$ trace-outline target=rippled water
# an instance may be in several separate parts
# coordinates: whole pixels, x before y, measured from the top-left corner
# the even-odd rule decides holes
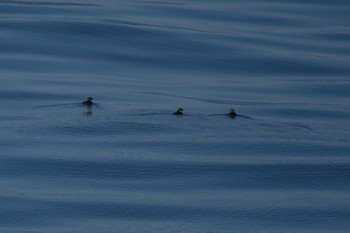
[[[346,1],[305,1],[279,0],[247,1],[233,0],[203,1],[89,0],[41,1],[1,0],[0,5],[0,101],[0,231],[5,233],[150,232],[233,233],[348,232],[350,215],[350,78],[350,3]],[[80,103],[89,95],[95,98],[96,105],[87,108]],[[240,116],[232,119],[225,115],[233,106]],[[171,114],[180,106],[185,108],[185,115],[178,117]]]

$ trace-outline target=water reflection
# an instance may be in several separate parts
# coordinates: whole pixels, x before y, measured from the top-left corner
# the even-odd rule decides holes
[[[93,110],[92,106],[88,106],[85,108],[88,108],[84,111],[84,115],[89,116],[87,117],[91,117],[93,114]]]

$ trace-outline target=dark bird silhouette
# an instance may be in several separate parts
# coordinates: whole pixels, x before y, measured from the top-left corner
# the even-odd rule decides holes
[[[172,114],[176,115],[183,115],[183,113],[184,109],[180,107],[180,109],[179,107],[177,111]]]
[[[237,116],[237,114],[232,107],[229,111],[229,113],[227,113],[228,116],[232,118]]]
[[[84,105],[90,106],[95,103],[92,102],[93,98],[92,97],[88,97],[87,100],[82,103]]]

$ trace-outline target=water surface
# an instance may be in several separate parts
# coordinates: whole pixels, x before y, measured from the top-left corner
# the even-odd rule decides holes
[[[8,0],[0,2],[0,95],[2,107],[0,115],[0,230],[5,233],[100,232],[191,232],[220,233],[257,232],[261,233],[324,232],[345,233],[349,230],[350,204],[350,165],[349,161],[350,143],[349,67],[350,55],[349,3],[345,1],[248,1],[171,1],[51,0],[33,1]],[[96,104],[90,108],[80,104],[89,96],[94,96]],[[232,106],[240,116],[232,119],[225,115]],[[179,117],[171,114],[180,106],[185,108],[185,115]]]

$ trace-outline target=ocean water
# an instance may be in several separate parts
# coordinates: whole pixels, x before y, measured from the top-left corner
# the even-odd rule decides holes
[[[1,0],[0,9],[0,233],[137,233],[329,233],[344,233],[350,230],[350,1],[240,0],[155,0]],[[95,105],[88,107],[81,104],[89,96],[94,97]],[[185,108],[185,116],[175,116],[171,114],[180,106]],[[239,115],[233,119],[224,115],[233,107]]]

